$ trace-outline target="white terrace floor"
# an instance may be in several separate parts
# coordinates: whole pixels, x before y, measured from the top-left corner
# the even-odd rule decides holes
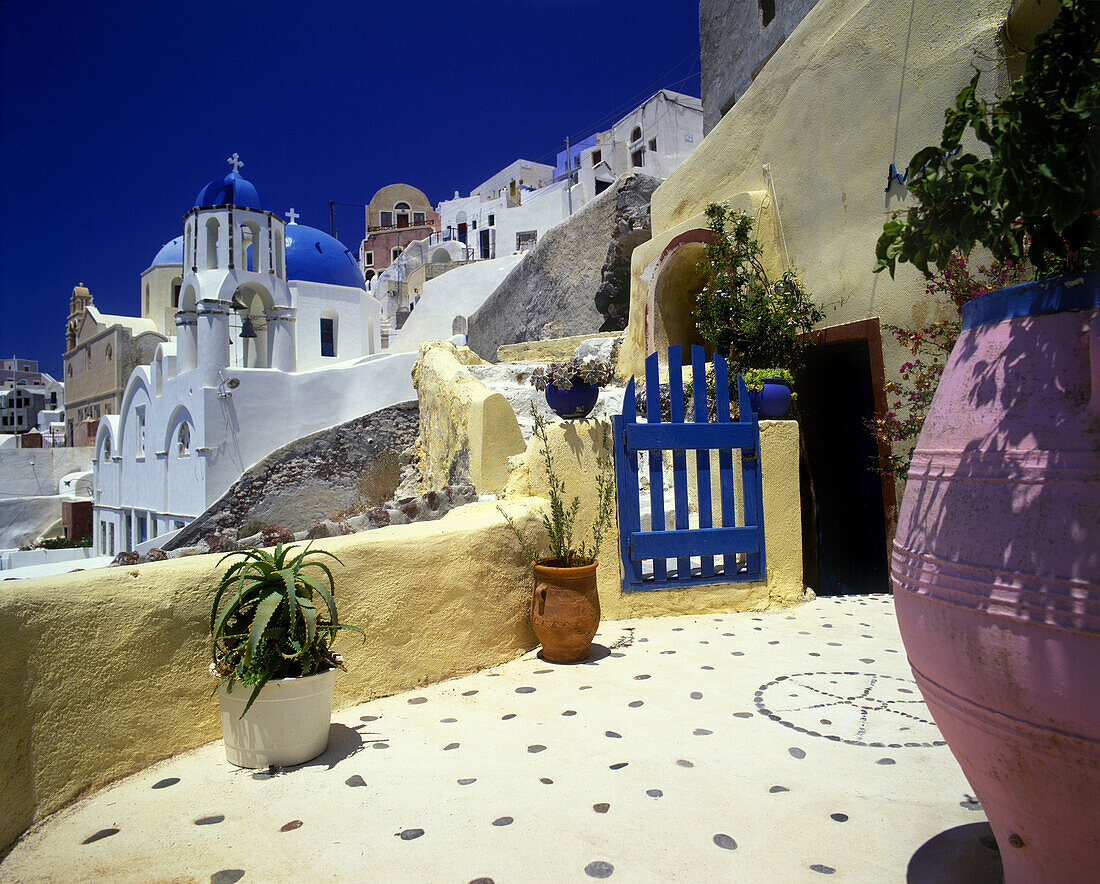
[[[163,762],[90,797],[31,831],[0,865],[0,880],[19,882],[448,882],[691,881],[999,881],[999,860],[981,809],[921,701],[906,664],[889,596],[818,600],[791,611],[604,622],[588,664],[551,666],[532,653],[495,669],[342,710],[335,715],[329,751],[311,763],[271,774],[231,768],[219,742]]]

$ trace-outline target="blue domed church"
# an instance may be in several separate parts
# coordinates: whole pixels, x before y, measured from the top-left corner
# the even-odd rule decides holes
[[[245,470],[276,449],[300,437],[416,396],[409,377],[415,354],[380,354],[381,304],[367,293],[357,260],[340,242],[320,230],[297,223],[294,209],[282,216],[269,210],[256,187],[239,173],[243,163],[233,154],[230,173],[205,185],[183,218],[183,233],[163,246],[143,273],[141,313],[170,339],[159,345],[151,365],[139,365],[129,378],[119,414],[102,418],[95,441],[95,544],[104,555],[135,549],[182,527],[219,498]]]

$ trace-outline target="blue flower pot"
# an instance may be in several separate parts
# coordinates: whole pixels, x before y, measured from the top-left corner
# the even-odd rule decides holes
[[[779,379],[764,379],[762,390],[749,390],[751,408],[758,414],[760,419],[777,419],[782,417],[789,409],[792,398],[791,391],[786,382]]]
[[[572,388],[568,390],[562,390],[551,383],[545,388],[545,395],[547,403],[552,410],[562,418],[568,420],[584,418],[591,412],[596,403],[599,393],[599,387],[586,382],[575,376],[572,380]]]

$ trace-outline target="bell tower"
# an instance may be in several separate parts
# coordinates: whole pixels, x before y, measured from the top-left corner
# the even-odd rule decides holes
[[[75,346],[77,332],[81,315],[86,308],[92,305],[92,297],[88,288],[81,283],[73,287],[70,302],[70,311],[66,325],[66,341],[65,352],[71,351]]]

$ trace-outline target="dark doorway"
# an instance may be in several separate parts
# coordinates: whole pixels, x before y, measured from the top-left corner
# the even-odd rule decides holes
[[[797,401],[803,444],[801,467],[804,579],[820,596],[888,592],[887,523],[882,478],[877,470],[878,444],[865,424],[876,414],[876,397],[869,340],[856,338],[819,343],[808,352],[807,367],[797,388]],[[876,340],[878,355],[877,376],[881,378],[881,342]]]
[[[479,232],[480,246],[480,259],[488,259],[491,257],[490,250],[490,231],[487,229],[483,229]]]
[[[458,224],[458,238],[463,244],[467,244],[467,224],[464,222]]]

